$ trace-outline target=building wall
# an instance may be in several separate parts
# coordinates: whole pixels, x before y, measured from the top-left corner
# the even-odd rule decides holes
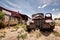
[[[18,24],[18,21],[16,17],[11,17],[10,22],[9,21],[10,25]]]
[[[26,22],[27,21],[27,18],[26,15],[23,15],[23,17],[21,16],[22,14],[21,15],[16,13],[19,13],[19,12],[14,12],[15,11],[8,10],[4,8],[0,8],[0,11],[2,11],[5,14],[5,17],[4,17],[4,24],[9,24],[10,25],[10,24],[18,24],[18,23],[22,23],[22,20],[23,22],[25,21]],[[17,14],[17,15],[16,14]],[[24,19],[24,20],[23,19]]]
[[[7,10],[2,10],[3,13],[11,16],[11,12],[5,11]]]
[[[10,16],[5,15],[4,20],[4,24],[6,24],[7,25],[9,21]]]
[[[4,25],[7,25],[10,19],[11,13],[7,11],[2,9],[2,11],[4,14]]]
[[[16,17],[12,16],[10,15],[12,15],[11,12],[5,11],[7,10],[3,10],[1,11],[5,14],[4,19],[4,24],[7,25],[11,25],[18,24],[18,21]]]

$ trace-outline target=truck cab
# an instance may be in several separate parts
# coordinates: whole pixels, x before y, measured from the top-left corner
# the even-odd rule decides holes
[[[29,22],[29,24],[27,21],[28,26],[27,24],[27,29],[30,30],[40,29],[41,30],[53,30],[55,26],[55,25],[52,18],[52,14],[51,13],[47,13],[46,12],[45,17],[43,13],[36,13],[38,14],[34,14],[33,13],[32,18]]]

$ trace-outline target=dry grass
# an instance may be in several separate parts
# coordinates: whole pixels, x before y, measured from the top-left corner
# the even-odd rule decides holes
[[[14,26],[15,29],[18,30],[20,28],[19,25]]]
[[[24,40],[27,36],[27,34],[20,34],[17,36],[18,40],[21,38]]]
[[[26,23],[23,23],[19,25],[23,28],[24,28],[25,32],[27,30],[26,25]]]
[[[42,39],[42,40],[47,40],[48,39],[51,38],[51,39],[54,39],[52,37],[60,37],[60,33],[56,31],[54,31],[52,32],[53,35],[45,36],[40,32],[40,30],[36,30],[31,32],[31,33],[29,33],[26,31],[26,25],[25,24],[20,24],[15,26],[15,29],[17,29],[17,31],[14,31],[14,32],[9,32],[9,31],[11,31],[11,30],[8,30],[8,32],[7,33],[9,32],[10,35],[6,34],[6,32],[3,32],[0,34],[1,35],[0,38],[3,38],[6,37],[5,34],[8,35],[9,38],[12,36],[11,33],[13,33],[13,35],[16,35],[16,36],[14,36],[13,38],[16,37],[16,39],[18,39],[18,40],[28,40],[29,39],[29,40],[39,40]],[[14,32],[17,32],[16,34],[14,34]],[[14,29],[14,27],[12,29]],[[44,38],[47,38],[47,39]],[[11,29],[11,28],[10,28]],[[45,32],[44,32],[45,33]],[[46,33],[47,34],[47,33]],[[17,34],[17,35],[16,35]],[[10,36],[11,35],[11,36]],[[10,37],[9,37],[10,36]],[[11,38],[12,39],[12,38]],[[8,40],[8,39],[7,40]]]
[[[60,33],[56,31],[51,32],[56,36],[60,37]]]
[[[6,33],[5,30],[4,32],[0,32],[0,38],[4,38]]]
[[[19,33],[17,37],[18,40],[22,39],[22,40],[26,39],[27,35],[26,31],[24,30],[22,30],[17,33]]]
[[[55,23],[56,26],[60,26],[60,20],[56,20]]]

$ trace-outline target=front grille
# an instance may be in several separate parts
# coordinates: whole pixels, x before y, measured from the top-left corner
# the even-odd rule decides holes
[[[42,20],[35,20],[35,25],[41,27],[42,25]]]

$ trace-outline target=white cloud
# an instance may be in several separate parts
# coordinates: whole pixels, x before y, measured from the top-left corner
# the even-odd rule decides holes
[[[52,10],[53,11],[55,11],[54,7]]]
[[[17,8],[21,8],[16,4],[15,4],[9,1],[6,1],[8,4]]]
[[[4,3],[0,2],[0,4],[4,6],[5,7],[9,7]]]
[[[45,4],[41,6],[38,6],[38,8],[44,8],[48,5],[46,4]]]
[[[1,3],[4,7],[4,8],[15,11],[17,12],[18,10],[10,7],[4,3],[0,2],[0,5]]]
[[[60,9],[55,9],[58,10]]]
[[[46,4],[45,4],[41,7],[44,8],[48,5]]]
[[[40,5],[46,4],[49,5],[55,6],[59,5],[59,0],[52,0],[54,1],[50,0],[37,0]]]
[[[58,13],[57,18],[60,18],[60,13]]]
[[[60,9],[56,8],[58,9],[53,8],[52,11],[58,11]]]
[[[37,0],[37,2],[40,2],[38,3],[43,5],[44,4],[49,4],[47,5],[51,4],[52,0]],[[34,1],[35,1],[36,0],[34,0]]]
[[[56,15],[52,14],[52,18],[54,19],[55,18],[60,18],[60,13],[59,13]]]
[[[23,9],[24,10],[30,11],[30,9],[33,13],[34,11],[32,7],[29,3],[30,2],[24,1],[19,1],[21,2],[16,1],[19,3],[9,2],[11,1],[6,1],[9,5],[13,6],[15,9],[22,10],[23,13]],[[25,4],[26,4],[26,5],[25,6]]]
[[[53,6],[58,6],[59,4],[59,0],[54,0],[52,3]]]
[[[57,15],[52,14],[52,18],[55,19],[53,18],[57,18]]]
[[[38,8],[41,8],[41,6],[38,6]]]
[[[52,0],[54,1],[50,0],[44,0],[43,2],[47,3],[46,4],[55,6],[59,5],[59,0]]]

